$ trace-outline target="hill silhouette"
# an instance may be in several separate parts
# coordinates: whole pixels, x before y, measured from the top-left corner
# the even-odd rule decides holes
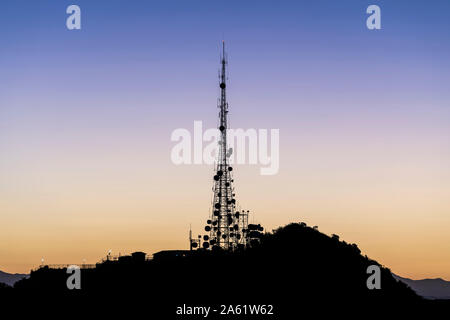
[[[138,309],[144,306],[154,314],[162,315],[161,319],[173,318],[180,319],[174,312],[178,306],[189,305],[193,306],[208,305],[215,307],[220,313],[222,304],[258,304],[273,305],[273,316],[265,315],[264,319],[290,319],[305,309],[318,308],[316,312],[345,312],[350,314],[363,307],[372,312],[393,308],[401,312],[410,311],[415,308],[437,308],[449,304],[427,301],[419,296],[405,284],[394,279],[389,269],[361,254],[358,246],[341,241],[336,234],[330,237],[303,223],[293,223],[263,235],[259,244],[241,251],[229,252],[220,250],[168,251],[155,254],[153,260],[145,260],[141,253],[114,261],[107,260],[90,269],[81,269],[81,290],[68,290],[66,286],[67,274],[65,269],[53,269],[44,267],[32,272],[29,278],[17,282],[10,297],[21,300],[38,298],[40,302],[59,301],[59,306],[76,301],[84,306],[101,304],[101,301],[116,302],[123,306]],[[378,265],[381,269],[381,289],[368,290],[366,283],[368,276],[367,267],[371,265]],[[227,276],[222,276],[225,269]]]

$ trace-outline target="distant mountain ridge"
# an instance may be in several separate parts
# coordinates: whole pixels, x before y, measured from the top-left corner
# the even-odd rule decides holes
[[[432,279],[413,280],[408,278],[404,278],[394,274],[392,274],[394,278],[406,284],[418,294],[423,297],[429,299],[450,299],[450,281],[446,281],[440,278]]]
[[[18,281],[29,276],[30,275],[25,274],[21,274],[15,273],[17,274],[12,274],[1,271],[0,272],[0,283],[2,283],[12,286]]]

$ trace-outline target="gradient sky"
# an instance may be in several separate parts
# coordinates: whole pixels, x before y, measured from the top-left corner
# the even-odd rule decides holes
[[[440,277],[450,280],[450,1],[438,1],[297,1],[80,1],[9,1],[2,1],[0,17],[0,271],[27,272],[44,258],[46,263],[95,263],[111,248],[114,254],[140,250],[150,253],[164,249],[187,248],[189,223],[196,233],[202,230],[210,209],[213,167],[204,165],[176,166],[170,161],[171,133],[175,128],[193,129],[193,120],[203,120],[206,126],[215,126],[217,117],[219,43],[224,38],[228,45],[230,121],[233,128],[280,128],[280,173],[274,176],[259,176],[259,166],[237,165],[234,172],[238,203],[254,212],[254,219],[270,230],[287,223],[303,221],[328,234],[337,233],[345,241],[358,244],[362,251],[400,275],[413,278]],[[66,9],[69,4],[78,4],[82,11],[82,31],[66,30]],[[371,3],[381,6],[382,30],[371,31],[366,28],[366,9]]]

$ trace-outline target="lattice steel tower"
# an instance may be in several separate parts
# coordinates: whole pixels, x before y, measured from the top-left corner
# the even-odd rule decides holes
[[[219,121],[218,128],[220,132],[218,156],[217,162],[215,166],[215,170],[213,192],[214,190],[213,203],[210,217],[204,230],[210,234],[203,236],[203,248],[218,247],[228,250],[232,250],[241,246],[246,246],[248,240],[248,211],[236,211],[236,203],[233,185],[232,168],[229,163],[229,158],[231,157],[232,149],[228,149],[227,141],[228,117],[228,105],[226,97],[226,72],[227,60],[225,50],[225,44],[223,40],[222,45],[221,70],[219,76],[221,93],[219,101]]]

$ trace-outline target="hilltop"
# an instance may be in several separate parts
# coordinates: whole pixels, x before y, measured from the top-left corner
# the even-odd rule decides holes
[[[40,297],[49,300],[64,297],[72,297],[85,302],[92,301],[118,301],[123,304],[130,301],[133,306],[140,301],[145,301],[146,306],[163,314],[174,311],[177,306],[188,304],[192,305],[251,304],[273,304],[277,317],[296,314],[300,310],[314,306],[325,306],[322,312],[341,309],[327,309],[333,306],[350,310],[359,307],[395,308],[401,312],[420,306],[429,306],[429,302],[419,296],[405,284],[395,279],[389,269],[362,255],[357,245],[340,241],[338,236],[334,235],[330,237],[303,223],[294,223],[262,235],[259,245],[241,251],[227,252],[221,250],[211,251],[169,251],[154,255],[153,260],[144,260],[139,254],[120,261],[105,261],[94,268],[82,270],[81,290],[66,290],[66,280],[68,276],[65,271],[43,268],[31,273],[29,278],[16,283],[14,293],[22,297],[32,292],[34,296],[38,292]],[[367,267],[371,265],[378,265],[381,271],[381,289],[368,290],[366,282],[368,277]]]

